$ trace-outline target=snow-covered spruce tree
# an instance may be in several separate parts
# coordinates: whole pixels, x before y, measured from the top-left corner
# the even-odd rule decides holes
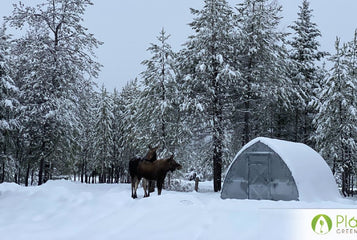
[[[126,161],[125,165],[128,166],[128,163],[131,158],[137,155],[142,151],[146,151],[147,146],[141,146],[141,142],[142,142],[140,138],[141,134],[140,126],[138,124],[138,102],[141,95],[140,87],[137,78],[127,83],[127,84],[122,90],[120,96],[120,106],[122,117],[122,123],[121,127],[122,136],[120,139],[119,144],[122,148],[121,157],[124,161]],[[141,153],[144,154],[144,152]]]
[[[101,91],[97,96],[97,100],[95,118],[95,126],[94,124],[95,132],[94,140],[95,156],[95,164],[97,172],[99,175],[99,182],[103,183],[107,181],[108,174],[111,167],[112,160],[113,140],[113,123],[114,119],[113,110],[113,103],[112,99],[108,93],[104,86],[102,86]]]
[[[113,166],[111,174],[112,180],[117,183],[120,181],[125,181],[126,178],[125,173],[127,169],[126,162],[122,157],[121,154],[123,151],[123,147],[121,143],[121,139],[123,138],[123,117],[121,97],[117,89],[114,89],[112,96],[111,94],[113,105],[113,122],[112,127],[113,131],[112,136],[113,134],[112,159],[112,164]]]
[[[239,31],[238,50],[239,68],[241,76],[241,80],[237,86],[241,96],[236,107],[238,114],[243,117],[237,122],[243,122],[242,133],[242,145],[246,144],[252,138],[258,135],[280,135],[274,132],[282,126],[275,126],[279,123],[279,119],[275,119],[275,111],[280,112],[284,112],[283,108],[287,108],[289,105],[288,99],[290,82],[287,77],[287,57],[286,48],[284,44],[286,34],[279,31],[278,27],[280,20],[281,7],[275,1],[263,0],[246,0],[238,6],[237,22]]]
[[[225,118],[225,108],[230,98],[227,94],[230,85],[237,77],[237,73],[232,60],[234,52],[234,37],[233,14],[232,9],[225,0],[205,0],[203,9],[199,10],[190,9],[195,18],[190,25],[196,34],[189,37],[189,38],[180,54],[181,64],[180,68],[183,81],[181,85],[184,96],[184,100],[181,107],[191,115],[191,131],[201,134],[201,141],[202,145],[208,143],[210,156],[204,157],[213,159],[213,173],[214,191],[219,191],[221,188],[221,177],[223,152],[224,148]]]
[[[357,83],[357,30],[355,30],[354,36],[353,40],[347,43],[346,59],[347,63],[347,71],[348,75],[351,80],[351,84],[355,83],[355,89],[351,91],[353,95],[356,95]],[[345,194],[351,196],[349,195],[353,195],[355,178],[357,170],[357,157],[355,157],[357,149],[354,149],[354,152],[350,151],[349,156],[348,164],[345,164],[344,172],[342,175],[342,189],[345,189]],[[353,115],[357,114],[352,112],[357,108],[357,102],[355,102],[355,105],[350,107],[351,114]],[[355,140],[353,141],[357,142],[357,133],[356,131],[350,135]],[[354,125],[357,130],[357,120],[355,120]],[[350,143],[351,146],[354,145],[351,141]]]
[[[347,61],[347,65],[348,75],[353,79],[357,79],[357,28],[355,31],[353,40],[347,43],[346,57]]]
[[[319,50],[320,45],[317,39],[322,36],[315,22],[312,22],[313,14],[312,16],[313,11],[308,0],[303,0],[302,5],[299,7],[298,18],[290,28],[294,31],[292,40],[289,42],[292,48],[290,54],[294,67],[291,74],[291,77],[295,91],[293,98],[294,116],[294,126],[294,136],[293,140],[301,142],[308,143],[310,135],[313,130],[312,124],[312,119],[315,111],[309,107],[309,103],[315,98],[315,89],[318,88],[321,80],[319,72],[322,70],[317,63],[327,54]]]
[[[177,99],[178,90],[177,89],[175,63],[175,55],[168,42],[169,36],[163,29],[157,38],[158,44],[151,44],[148,50],[152,55],[151,59],[141,62],[146,66],[146,70],[141,75],[143,80],[142,82],[143,90],[139,101],[138,118],[140,127],[142,130],[142,145],[146,147],[150,143],[154,145],[159,145],[162,150],[162,155],[167,155],[169,152],[174,153],[177,146],[182,140],[181,137],[183,132],[180,128],[181,124],[179,117],[179,111]]]
[[[29,150],[33,159],[38,159],[38,184],[42,184],[47,179],[51,177],[52,170],[56,168],[57,161],[67,159],[72,151],[72,144],[78,124],[78,118],[76,112],[78,108],[78,86],[88,78],[97,76],[100,66],[94,59],[93,51],[101,43],[88,33],[86,28],[81,25],[86,7],[92,4],[90,0],[47,0],[36,7],[25,7],[22,3],[14,6],[13,14],[6,18],[8,24],[16,28],[22,28],[26,26],[26,35],[16,40],[16,44],[13,53],[17,58],[18,69],[24,69],[23,77],[18,79],[17,83],[21,92],[21,100],[24,107],[21,114],[21,118],[25,126],[24,134],[31,146]]]
[[[16,132],[14,136],[14,145],[16,149],[16,158],[19,163],[18,165],[19,171],[17,171],[19,180],[18,183],[24,183],[27,187],[30,183],[31,185],[37,182],[37,178],[35,174],[35,170],[38,170],[38,157],[36,155],[38,148],[38,140],[36,135],[36,130],[33,130],[30,122],[31,118],[25,115],[26,107],[24,104],[27,100],[23,90],[21,86],[26,79],[30,75],[31,69],[29,67],[27,59],[18,57],[18,53],[19,47],[18,42],[16,45],[12,45],[11,52],[11,62],[10,66],[11,70],[11,76],[13,80],[18,87],[18,99],[20,106],[17,110],[16,114],[18,119],[17,124]]]
[[[78,130],[77,142],[78,150],[75,156],[76,158],[74,164],[72,164],[72,171],[74,175],[78,172],[79,177],[81,182],[90,183],[90,177],[95,169],[94,162],[94,155],[95,147],[94,149],[95,129],[92,127],[95,126],[96,114],[95,109],[96,103],[96,93],[93,88],[89,81],[87,84],[83,84],[80,89],[81,95],[78,103],[79,107],[79,111],[80,127]]]
[[[347,56],[348,48],[346,44],[340,47],[340,40],[338,37],[335,44],[336,52],[330,59],[334,65],[325,79],[323,80],[321,88],[318,94],[319,101],[315,102],[318,112],[315,117],[314,122],[317,129],[316,134],[312,137],[316,142],[318,148],[324,157],[328,160],[334,174],[339,174],[342,186],[342,192],[345,196],[349,194],[350,187],[349,182],[356,159],[357,119],[357,78],[352,76],[349,67],[349,57]]]
[[[14,155],[15,150],[13,146],[15,141],[14,136],[14,131],[18,126],[16,118],[16,113],[15,109],[18,105],[18,89],[10,75],[9,62],[9,49],[10,47],[9,36],[6,35],[5,31],[5,27],[0,27],[0,183],[7,181],[12,181],[16,174],[14,169],[15,167],[15,163],[17,160]],[[11,167],[13,171],[9,172]]]

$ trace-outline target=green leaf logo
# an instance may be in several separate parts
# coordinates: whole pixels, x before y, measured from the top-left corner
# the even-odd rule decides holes
[[[312,219],[311,226],[314,232],[320,235],[322,235],[326,234],[330,232],[332,228],[332,222],[331,218],[326,215],[322,214],[320,214],[316,216]]]

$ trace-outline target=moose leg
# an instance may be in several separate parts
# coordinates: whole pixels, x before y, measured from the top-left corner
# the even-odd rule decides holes
[[[137,198],[137,192],[138,186],[140,182],[141,178],[140,180],[137,176],[136,178],[135,185],[135,198]]]
[[[132,194],[131,195],[133,199],[136,198],[135,193],[134,195],[135,183],[135,179],[133,176],[131,179],[131,192]]]
[[[144,191],[144,197],[149,197],[150,196],[150,192],[148,190],[148,180],[147,180],[144,178],[143,177],[142,183]]]
[[[161,193],[163,185],[163,180],[157,180],[158,195],[161,195]]]
[[[131,181],[132,193],[132,197],[133,199],[137,198],[137,191],[139,180],[137,177],[132,177]]]
[[[154,180],[150,180],[149,183],[149,191],[148,189],[149,193],[156,191],[155,190],[155,181]]]

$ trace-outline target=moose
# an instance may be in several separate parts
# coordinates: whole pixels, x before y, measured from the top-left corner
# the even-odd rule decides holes
[[[135,185],[136,181],[133,181],[133,176],[137,175],[136,174],[136,170],[138,166],[141,161],[147,161],[152,162],[156,160],[157,160],[157,154],[156,152],[159,147],[159,146],[153,148],[151,145],[148,146],[149,150],[144,158],[136,157],[132,158],[129,162],[129,171],[131,178],[132,197],[134,198],[134,194],[133,189],[137,189],[138,186],[135,187]],[[136,191],[135,193],[135,199],[136,197]],[[137,185],[139,183],[138,181]]]
[[[172,172],[176,170],[179,170],[183,167],[174,160],[174,155],[171,155],[169,158],[156,160],[152,157],[151,159],[146,159],[134,158],[130,160],[129,165],[129,171],[131,178],[131,182],[132,198],[137,198],[137,190],[139,183],[142,178],[149,181],[155,180],[157,183],[158,195],[161,195],[163,185],[166,174],[170,171]],[[150,193],[147,188],[147,183],[143,179],[144,197],[148,197]],[[157,148],[155,152],[156,155]]]

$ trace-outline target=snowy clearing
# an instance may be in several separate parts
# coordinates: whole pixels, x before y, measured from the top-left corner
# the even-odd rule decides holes
[[[342,209],[351,208],[356,209],[356,201],[340,199],[336,202],[265,201],[245,200],[222,200],[219,193],[203,191],[199,192],[182,192],[164,191],[160,197],[155,193],[149,198],[143,198],[143,189],[138,190],[138,199],[131,199],[130,184],[104,184],[88,185],[61,180],[62,181],[51,181],[39,187],[24,187],[8,183],[0,184],[0,233],[1,239],[27,240],[32,239],[41,240],[84,239],[89,240],[108,239],[206,239],[292,239],[292,227],[296,221],[289,212],[309,208],[338,208]]]

